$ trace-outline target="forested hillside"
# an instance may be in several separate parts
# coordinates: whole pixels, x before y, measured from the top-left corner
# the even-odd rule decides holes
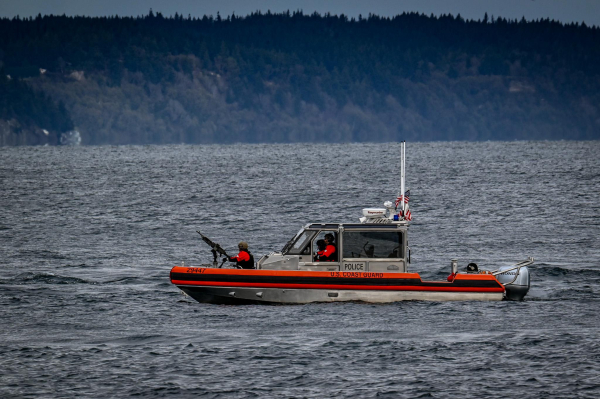
[[[352,20],[344,16],[294,13],[194,18],[177,15],[167,18],[151,11],[146,17],[104,18],[49,16],[0,20],[0,66],[4,77],[0,84],[0,135],[15,135],[15,125],[28,135],[45,128],[53,138],[76,126],[86,144],[279,142],[319,141],[474,140],[552,139],[600,139],[600,28],[576,24],[563,24],[547,20],[531,21],[486,17],[481,21],[465,21],[459,16],[429,16],[405,13],[389,19],[371,15]],[[6,95],[8,85],[28,85],[18,95]]]
[[[40,91],[35,91],[24,82],[18,79],[9,79],[0,67],[0,145],[58,144],[61,133],[73,129],[73,123],[63,102],[56,103],[46,94]]]

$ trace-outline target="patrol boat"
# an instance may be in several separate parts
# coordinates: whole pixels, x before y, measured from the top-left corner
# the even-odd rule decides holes
[[[401,189],[396,202],[386,201],[383,208],[364,208],[359,223],[311,223],[306,225],[279,251],[262,256],[254,269],[226,269],[217,263],[217,254],[229,257],[222,248],[203,235],[203,240],[213,247],[214,264],[197,267],[175,266],[170,273],[171,282],[200,303],[230,304],[302,304],[316,302],[333,302],[354,301],[381,303],[409,300],[421,300],[440,301],[463,300],[497,301],[502,300],[522,300],[528,292],[530,285],[528,266],[534,262],[532,257],[511,266],[504,266],[494,271],[479,271],[475,264],[469,264],[468,272],[459,272],[457,259],[451,259],[450,274],[446,281],[424,281],[419,274],[409,272],[410,256],[407,235],[411,215],[408,206],[404,185],[405,142],[401,146]],[[317,242],[329,234],[333,235],[337,256],[333,261],[319,261],[317,254]]]

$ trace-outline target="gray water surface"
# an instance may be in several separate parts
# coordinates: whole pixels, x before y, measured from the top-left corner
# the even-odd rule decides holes
[[[380,305],[354,303],[293,306],[216,306],[196,303],[169,283],[169,269],[176,264],[201,264],[213,258],[194,230],[199,230],[232,251],[240,240],[248,241],[256,258],[280,247],[307,222],[356,222],[363,207],[379,206],[386,200],[393,200],[398,192],[399,144],[67,147],[0,148],[0,397],[244,397],[524,397],[600,397],[600,238],[600,142],[409,143],[407,147],[407,178],[413,222],[408,233],[412,256],[411,270],[428,279],[446,279],[453,257],[463,269],[470,260],[489,270],[533,256],[532,289],[524,302],[408,302]]]

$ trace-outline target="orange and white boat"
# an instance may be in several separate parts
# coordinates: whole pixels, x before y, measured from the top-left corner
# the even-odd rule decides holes
[[[434,301],[471,300],[489,301],[506,299],[522,300],[528,292],[530,283],[527,266],[533,263],[532,257],[513,266],[505,266],[495,271],[479,271],[476,265],[469,263],[468,272],[459,272],[457,260],[451,260],[450,276],[445,281],[423,281],[418,273],[409,273],[410,255],[407,234],[411,217],[404,185],[405,144],[402,142],[401,190],[395,203],[389,201],[384,204],[384,208],[365,208],[359,223],[312,223],[305,226],[279,251],[263,256],[256,264],[254,269],[226,269],[218,266],[217,253],[225,254],[221,247],[203,236],[204,240],[213,247],[214,264],[200,267],[175,266],[170,273],[171,282],[192,298],[204,303],[233,304],[254,303],[277,304],[300,304],[318,302],[358,301],[380,303],[408,300],[430,300]],[[335,255],[324,261],[319,255],[318,242],[327,236],[334,241]]]

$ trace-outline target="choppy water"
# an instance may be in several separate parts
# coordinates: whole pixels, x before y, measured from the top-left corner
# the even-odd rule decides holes
[[[210,253],[196,235],[197,228],[231,250],[243,238],[256,256],[280,248],[306,221],[357,221],[362,207],[378,206],[397,194],[398,145],[380,144],[86,147],[54,148],[0,148],[0,397],[211,397],[524,397],[600,397],[600,239],[600,142],[494,142],[490,143],[420,143],[408,145],[408,182],[414,219],[409,236],[414,270],[427,278],[446,278],[454,256],[462,267],[472,260],[489,269],[533,256],[532,289],[524,302],[478,303],[317,304],[300,306],[221,306],[197,304],[168,283],[169,269],[177,263],[198,264],[210,260]]]

